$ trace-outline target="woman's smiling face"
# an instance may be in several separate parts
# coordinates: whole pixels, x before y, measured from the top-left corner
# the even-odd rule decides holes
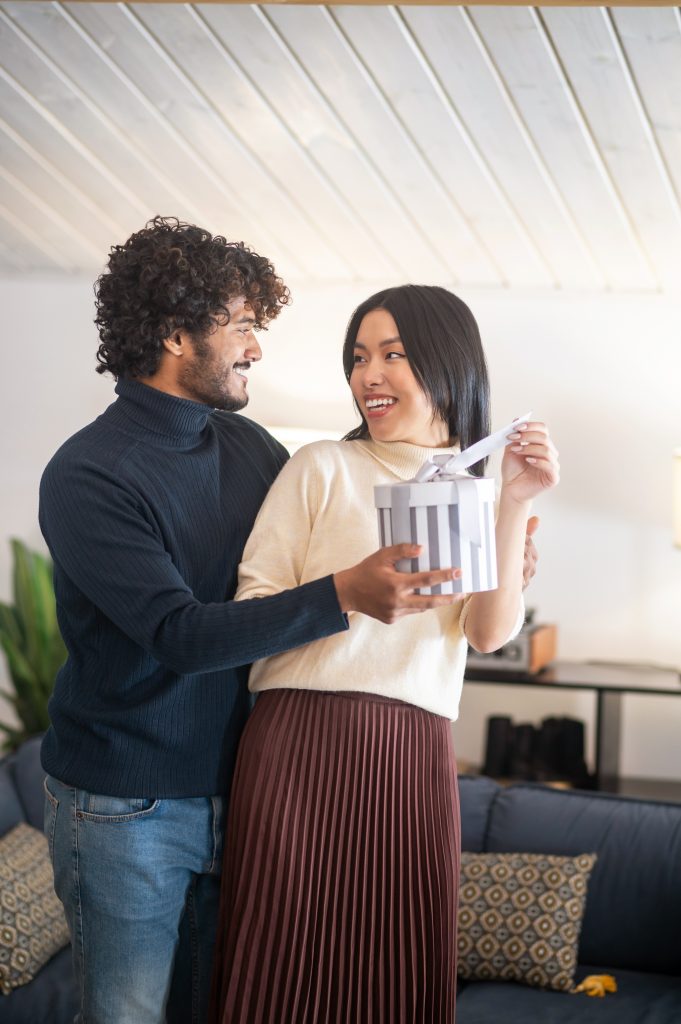
[[[430,399],[421,388],[412,371],[393,316],[386,309],[378,308],[366,314],[361,321],[354,347],[354,362],[350,380],[352,394],[367,423],[372,439],[384,441],[402,441],[425,447],[444,447],[449,444],[448,429],[443,420],[435,414]]]

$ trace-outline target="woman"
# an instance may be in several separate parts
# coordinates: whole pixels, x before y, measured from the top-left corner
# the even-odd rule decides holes
[[[259,696],[241,742],[226,836],[221,917],[213,990],[215,1018],[222,1024],[396,1024],[416,1021],[443,1024],[454,1021],[456,981],[456,920],[459,850],[458,797],[450,721],[457,716],[468,643],[485,652],[501,646],[522,624],[522,573],[525,530],[532,498],[558,481],[558,457],[543,423],[531,422],[512,434],[504,455],[496,532],[499,588],[389,625],[350,613],[348,632],[255,664],[248,684]],[[377,541],[373,486],[410,479],[432,455],[465,447],[489,433],[488,377],[477,325],[467,305],[443,288],[404,285],[377,293],[360,305],[349,322],[343,353],[345,371],[362,423],[341,442],[319,442],[300,450],[283,469],[265,502],[245,550],[237,597],[246,599],[274,593],[364,558]]]

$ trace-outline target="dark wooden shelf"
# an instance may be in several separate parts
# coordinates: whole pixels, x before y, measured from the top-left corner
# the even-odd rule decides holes
[[[537,673],[531,674],[521,671],[501,671],[495,669],[493,656],[490,656],[489,667],[467,667],[465,676],[472,681],[501,685],[579,689],[613,691],[621,693],[635,693],[643,695],[681,696],[681,674],[677,670],[622,664],[612,664],[597,662],[578,662],[556,661]]]
[[[681,780],[631,779],[620,778],[619,766],[621,733],[622,699],[629,695],[655,697],[681,697],[681,673],[675,670],[636,665],[598,662],[554,662],[537,674],[495,670],[493,657],[490,657],[489,667],[466,668],[465,683],[520,687],[531,689],[560,689],[589,691],[595,695],[595,758],[594,788],[598,790],[681,802]]]

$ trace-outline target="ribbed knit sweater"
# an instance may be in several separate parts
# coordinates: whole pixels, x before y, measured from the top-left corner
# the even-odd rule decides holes
[[[42,746],[43,768],[67,784],[113,796],[180,797],[227,793],[238,742],[248,711],[247,675],[249,662],[348,628],[330,576],[259,601],[233,602],[238,564],[261,503],[287,457],[285,450],[263,429],[241,415],[216,412],[202,404],[180,399],[137,382],[120,380],[116,388],[118,398],[101,416],[67,441],[47,465],[40,486],[40,524],[52,556],[59,623],[68,651],[49,706],[51,725]]]
[[[238,600],[272,594],[329,572],[331,566],[344,569],[366,558],[379,544],[373,488],[378,484],[391,484],[412,479],[420,467],[435,455],[459,450],[424,448],[404,442],[354,441],[321,441],[301,448],[283,469],[266,498],[246,547],[239,573]],[[252,668],[249,685],[254,692],[278,688],[313,689],[338,692],[361,691],[398,699],[451,719],[457,719],[467,653],[465,626],[467,601],[401,618],[390,626],[359,613],[349,613],[350,633],[322,639],[306,647],[258,661]],[[522,625],[524,611],[520,600],[514,634]]]

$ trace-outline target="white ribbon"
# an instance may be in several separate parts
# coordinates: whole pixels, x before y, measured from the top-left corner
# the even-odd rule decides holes
[[[414,478],[415,482],[425,482],[436,478],[443,479],[458,474],[486,458],[498,449],[506,445],[509,433],[516,432],[519,425],[529,421],[532,412],[516,419],[506,426],[475,443],[456,455],[446,455],[434,456],[433,460],[425,463],[419,470]]]

